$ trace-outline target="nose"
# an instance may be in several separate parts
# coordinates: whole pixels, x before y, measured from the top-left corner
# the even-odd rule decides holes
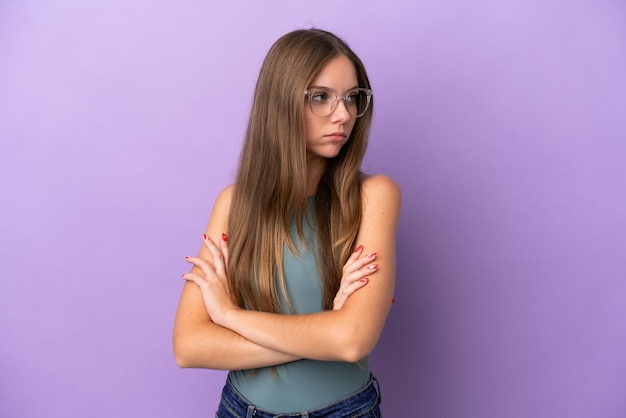
[[[331,116],[333,121],[346,121],[350,119],[351,117],[350,113],[347,108],[347,107],[343,98],[337,100],[337,104],[335,109]]]

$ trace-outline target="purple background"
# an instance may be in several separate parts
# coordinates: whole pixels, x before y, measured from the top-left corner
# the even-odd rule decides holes
[[[187,255],[196,253],[216,193],[232,180],[257,72],[268,47],[282,34],[295,28],[316,26],[340,33],[365,61],[375,90],[377,110],[365,170],[390,174],[403,188],[404,201],[399,228],[397,301],[372,360],[383,387],[383,410],[387,417],[521,417],[616,418],[626,415],[626,5],[621,0],[405,1],[371,2],[358,1],[269,2],[6,0],[0,3],[0,265],[0,417],[208,417],[214,412],[225,372],[177,369],[171,349],[172,326]]]

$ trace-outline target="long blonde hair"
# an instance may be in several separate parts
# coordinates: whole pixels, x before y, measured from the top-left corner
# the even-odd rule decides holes
[[[303,240],[303,224],[306,220],[307,206],[307,188],[306,147],[304,115],[305,90],[330,59],[344,54],[355,66],[359,87],[370,88],[370,84],[362,62],[343,41],[331,33],[317,29],[291,31],[276,41],[268,53],[260,70],[231,203],[228,228],[229,244],[229,285],[234,298],[240,307],[267,312],[282,312],[279,295],[288,301],[283,278],[283,248],[295,249],[290,233],[290,221],[295,217],[299,238]],[[318,262],[323,291],[323,309],[331,309],[342,275],[342,268],[353,250],[361,218],[361,191],[362,175],[360,168],[366,149],[372,115],[372,102],[369,111],[356,121],[349,140],[336,157],[327,161],[326,169],[316,190],[315,210],[318,238]]]

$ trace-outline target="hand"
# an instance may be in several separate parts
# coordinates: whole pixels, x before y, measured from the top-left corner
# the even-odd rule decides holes
[[[333,306],[333,310],[337,310],[341,309],[350,296],[359,289],[367,284],[370,276],[376,272],[378,268],[378,264],[372,264],[376,257],[375,252],[362,256],[363,250],[363,246],[359,245],[343,267],[343,275],[341,281],[340,287],[334,299]]]
[[[226,236],[224,233],[219,247],[206,235],[204,234],[203,243],[210,253],[208,259],[197,257],[186,257],[186,261],[201,269],[202,274],[192,271],[181,276],[186,280],[194,283],[200,288],[206,309],[213,322],[220,324],[221,320],[230,309],[239,309],[231,297],[227,279],[227,270],[228,250]]]

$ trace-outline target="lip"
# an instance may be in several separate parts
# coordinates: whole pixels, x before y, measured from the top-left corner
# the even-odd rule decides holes
[[[335,132],[324,136],[325,137],[335,141],[342,141],[346,139],[347,137],[347,135],[345,133],[341,132]]]

